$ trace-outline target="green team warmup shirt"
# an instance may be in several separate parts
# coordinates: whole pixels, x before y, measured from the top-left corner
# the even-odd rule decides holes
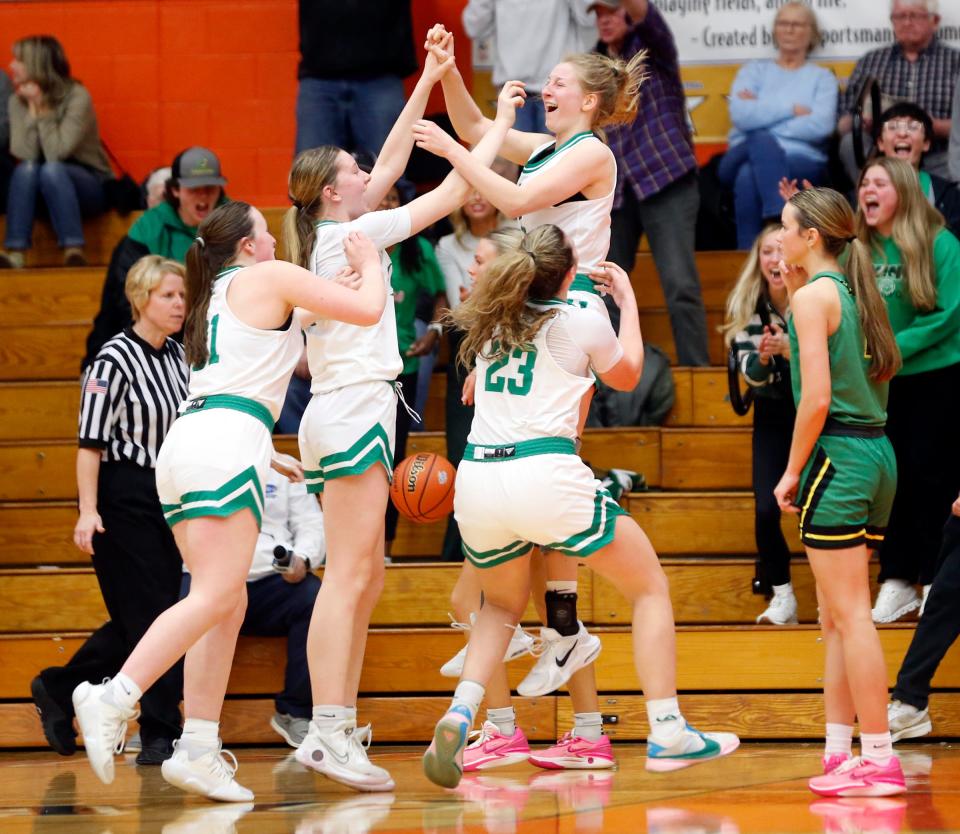
[[[874,265],[878,288],[886,303],[889,317],[904,364],[898,375],[903,376],[941,369],[960,362],[960,243],[949,230],[942,229],[934,239],[933,254],[937,299],[934,309],[928,312],[920,312],[913,306],[907,289],[901,253],[893,239],[878,236],[881,249],[874,251]]]
[[[404,354],[416,340],[415,322],[418,292],[423,289],[432,299],[439,293],[445,292],[445,283],[442,271],[437,261],[432,247],[426,239],[417,236],[416,241],[421,251],[421,261],[420,268],[414,271],[408,271],[403,268],[400,258],[401,245],[395,246],[389,255],[393,266],[391,282],[394,293],[395,313],[399,350],[404,362],[402,374],[406,375],[417,372],[419,365],[419,357],[409,357]]]

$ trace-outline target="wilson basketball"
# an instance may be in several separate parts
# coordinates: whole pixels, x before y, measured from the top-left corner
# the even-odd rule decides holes
[[[402,515],[417,523],[428,523],[445,518],[453,510],[455,470],[448,460],[434,453],[421,453],[409,456],[399,463],[395,469],[390,491],[393,504]]]

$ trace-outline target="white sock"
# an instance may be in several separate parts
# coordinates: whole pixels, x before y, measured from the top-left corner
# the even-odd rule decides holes
[[[546,583],[546,591],[551,591],[559,593],[572,593],[574,594],[578,592],[578,582],[575,580],[548,580]]]
[[[328,731],[333,729],[338,725],[345,722],[350,722],[351,718],[355,723],[356,715],[356,708],[339,705],[314,705],[312,709],[312,719],[319,729]]]
[[[516,716],[514,706],[502,708],[487,709],[487,720],[496,725],[498,730],[503,736],[512,737],[516,731]]]
[[[472,725],[475,719],[485,693],[485,688],[480,684],[476,682],[468,680],[461,680],[458,684],[455,691],[451,705],[451,709],[458,707],[465,708],[468,710]]]
[[[686,723],[679,708],[678,700],[676,696],[671,698],[646,700],[646,708],[652,737],[663,739],[672,738],[685,728]]]
[[[602,716],[600,712],[574,713],[575,724],[572,733],[573,736],[590,740],[595,741],[599,740],[603,735],[602,723]]]
[[[138,685],[128,676],[119,672],[113,679],[108,682],[103,696],[106,701],[126,710],[133,709],[142,696],[142,692]]]
[[[794,594],[791,581],[781,585],[773,585],[772,588],[775,596],[781,596],[788,595],[793,596]]]
[[[825,755],[843,754],[852,755],[852,748],[853,726],[844,724],[826,723],[825,751]]]
[[[870,734],[860,733],[861,749],[861,757],[865,761],[882,766],[887,764],[893,755],[892,741],[890,731],[878,734]]]
[[[197,758],[191,754],[216,748],[219,742],[219,722],[208,720],[192,718],[186,718],[177,748],[186,750],[190,758]]]

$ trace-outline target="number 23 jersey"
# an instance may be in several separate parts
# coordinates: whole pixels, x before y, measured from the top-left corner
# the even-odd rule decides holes
[[[476,362],[475,414],[467,442],[478,445],[498,445],[545,437],[560,437],[576,439],[581,399],[594,383],[593,371],[602,374],[614,367],[621,359],[623,351],[609,320],[595,311],[552,298],[548,301],[529,302],[529,306],[538,310],[556,309],[555,315],[543,324],[528,348],[514,348],[510,353],[495,359],[487,358],[494,352],[489,341]]]

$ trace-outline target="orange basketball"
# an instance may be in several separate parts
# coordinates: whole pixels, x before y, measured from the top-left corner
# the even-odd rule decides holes
[[[390,491],[393,504],[402,515],[417,523],[428,523],[445,518],[453,510],[455,470],[448,460],[434,453],[419,453],[405,458],[395,469]]]

